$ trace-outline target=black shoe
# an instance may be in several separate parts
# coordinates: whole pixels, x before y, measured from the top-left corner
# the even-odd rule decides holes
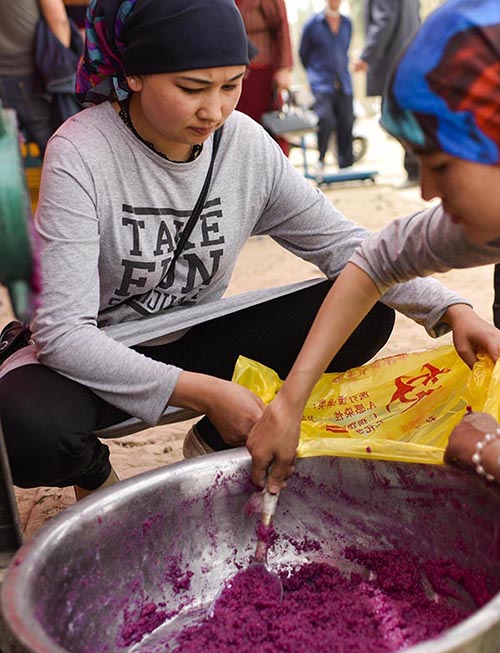
[[[197,430],[194,424],[188,431],[185,437],[183,445],[183,453],[184,459],[188,459],[208,454],[216,451],[211,447],[202,439]]]

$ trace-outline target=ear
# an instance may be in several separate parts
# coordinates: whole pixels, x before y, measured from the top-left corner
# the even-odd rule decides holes
[[[141,76],[134,75],[136,76],[126,76],[126,80],[129,87],[133,92],[140,92],[142,89],[143,85],[143,81]]]

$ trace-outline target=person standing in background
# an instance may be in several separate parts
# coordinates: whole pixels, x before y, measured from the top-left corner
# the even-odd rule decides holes
[[[262,114],[274,108],[281,103],[281,92],[287,89],[291,86],[293,59],[290,32],[286,8],[284,0],[236,0],[236,4],[242,16],[248,38],[258,51],[248,67],[240,99],[236,108],[260,123]],[[289,145],[285,139],[276,138],[285,155],[289,155]]]
[[[23,131],[29,141],[35,142],[43,154],[48,140],[53,131],[50,101],[37,87],[34,51],[36,29],[42,13],[50,30],[65,47],[69,47],[71,40],[70,24],[62,0],[3,0],[0,4],[0,99],[3,106],[16,111],[19,129]]]
[[[384,90],[386,79],[399,53],[420,26],[420,0],[364,0],[365,44],[362,52],[353,65],[356,72],[362,71],[367,73],[366,86],[366,96],[382,96]],[[405,188],[419,185],[419,159],[412,153],[405,150],[404,165],[408,178],[397,188]]]
[[[332,134],[336,129],[338,166],[345,169],[353,164],[352,133],[354,119],[352,82],[349,70],[349,58],[348,54],[352,33],[352,25],[351,20],[339,12],[340,0],[327,0],[325,9],[311,18],[303,28],[299,50],[300,59],[306,71],[311,90],[315,99],[314,109],[318,117],[318,144],[319,156],[316,177],[321,180],[325,157]]]

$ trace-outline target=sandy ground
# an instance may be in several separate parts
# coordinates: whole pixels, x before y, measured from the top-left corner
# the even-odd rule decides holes
[[[403,179],[401,146],[381,132],[374,117],[358,120],[358,129],[369,136],[369,150],[358,168],[377,170],[376,184],[355,182],[341,185],[335,184],[323,189],[327,196],[347,216],[373,230],[378,230],[395,217],[410,213],[426,205],[420,198],[419,188],[396,190],[392,187]],[[267,238],[253,238],[246,244],[234,273],[229,292],[234,294],[253,289],[284,284],[319,275],[315,267],[296,258]],[[149,429],[137,434],[116,440],[108,440],[113,464],[120,478],[124,479],[160,466],[170,464],[182,459],[182,440],[191,422]],[[37,488],[32,490],[16,490],[21,523],[27,539],[50,518],[75,501],[72,489]],[[493,298],[493,266],[463,271],[454,271],[437,277],[446,285],[473,301],[476,311],[486,319],[491,320],[491,306]],[[428,337],[424,329],[402,315],[398,315],[395,329],[391,338],[378,357],[425,348],[430,348],[452,341],[448,335],[434,341]],[[0,326],[11,318],[10,306],[4,292],[0,288]],[[301,150],[293,150],[292,161],[300,168],[304,162]],[[316,155],[312,152],[308,160],[312,166]]]

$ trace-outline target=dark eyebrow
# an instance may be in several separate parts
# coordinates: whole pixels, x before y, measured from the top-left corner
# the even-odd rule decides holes
[[[209,85],[213,83],[209,80],[193,77],[186,76],[182,76],[177,79],[181,80],[188,81],[200,84]],[[236,75],[232,78],[225,82],[224,83],[235,81],[240,78],[244,76],[245,72],[244,70],[242,73]]]

